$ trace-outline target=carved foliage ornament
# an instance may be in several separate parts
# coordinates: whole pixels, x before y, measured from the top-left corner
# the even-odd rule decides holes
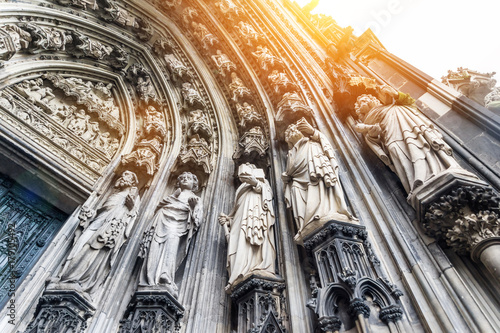
[[[491,188],[487,188],[475,186],[464,186],[451,191],[451,193],[443,196],[429,207],[425,215],[424,227],[426,234],[432,237],[446,240],[447,245],[460,254],[470,253],[479,243],[490,238],[500,236],[500,222],[497,217],[500,213],[500,198]]]

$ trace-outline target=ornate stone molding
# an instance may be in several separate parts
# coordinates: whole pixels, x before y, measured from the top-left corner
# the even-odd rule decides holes
[[[320,284],[318,286],[315,275],[311,275],[311,287],[313,297],[308,305],[318,316],[323,331],[335,331],[340,329],[342,323],[339,314],[341,310],[349,314],[353,320],[359,320],[359,315],[366,318],[370,317],[370,307],[367,302],[365,295],[378,295],[372,301],[380,308],[379,319],[387,323],[402,319],[403,311],[398,300],[403,295],[401,291],[384,277],[380,269],[380,263],[373,251],[365,227],[359,225],[336,221],[332,220],[321,229],[304,240],[304,245],[310,257],[314,260],[319,277]],[[344,308],[340,308],[340,300],[348,305]]]
[[[87,327],[87,319],[93,315],[95,310],[91,304],[84,298],[74,291],[54,291],[52,292],[45,292],[39,301],[37,315],[34,319],[28,326],[24,333],[57,332],[80,333],[85,332]]]
[[[237,332],[239,333],[284,332],[283,319],[283,312],[282,295],[285,285],[283,280],[252,276],[248,279],[235,286],[231,295],[238,308],[238,323]]]
[[[181,326],[180,321],[184,314],[184,309],[180,303],[167,292],[161,291],[137,291],[128,307],[127,311],[124,316],[126,318],[120,322],[120,328],[119,333],[151,332],[166,333],[170,333],[179,332]]]

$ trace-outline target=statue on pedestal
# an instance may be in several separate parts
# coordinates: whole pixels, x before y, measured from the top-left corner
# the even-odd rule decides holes
[[[338,167],[333,149],[325,136],[310,125],[303,117],[294,124],[289,125],[285,133],[285,139],[289,147],[286,172],[283,173],[282,178],[285,184],[285,198],[287,207],[292,209],[298,232],[294,239],[299,243],[303,242],[303,238],[322,227],[327,221],[334,220],[348,222],[358,222],[347,209],[343,191],[338,175]]]
[[[275,217],[272,203],[273,197],[272,190],[261,169],[257,169],[254,165],[246,163],[239,166],[238,176],[242,183],[236,191],[234,208],[229,215],[221,214],[218,222],[224,227],[228,244],[227,268],[229,273],[229,280],[225,291],[230,291],[234,286],[251,275],[255,275],[263,277],[275,277],[275,267],[276,249],[274,239],[274,229]]]
[[[448,169],[453,168],[462,169],[452,155],[452,150],[444,140],[442,136],[429,120],[422,115],[414,104],[415,100],[407,94],[399,92],[388,86],[377,87],[377,98],[371,95],[361,95],[357,100],[355,108],[361,122],[355,126],[355,130],[363,134],[368,145],[383,162],[391,168],[398,176],[406,191],[410,195],[417,188],[433,177]]]
[[[61,273],[59,282],[53,289],[74,289],[91,295],[97,291],[104,282],[116,260],[118,253],[130,234],[136,214],[138,203],[137,175],[130,171],[124,171],[121,177],[116,181],[113,192],[107,199],[101,208],[97,210],[96,217],[92,220],[83,219],[83,230],[77,239]]]
[[[145,233],[141,254],[144,259],[139,285],[143,290],[167,290],[173,297],[178,298],[178,289],[175,283],[175,272],[187,254],[191,240],[200,225],[203,213],[202,205],[198,197],[194,193],[198,188],[198,178],[190,172],[185,172],[177,177],[176,191],[162,200],[157,208],[151,229]]]

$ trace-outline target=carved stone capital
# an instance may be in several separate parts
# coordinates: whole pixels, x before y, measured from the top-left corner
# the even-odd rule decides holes
[[[78,292],[69,290],[59,290],[57,291],[46,291],[40,299],[36,312],[35,318],[28,326],[25,333],[52,332],[60,332],[77,333],[84,332],[87,327],[86,320],[93,316],[95,309],[88,300],[81,296]]]

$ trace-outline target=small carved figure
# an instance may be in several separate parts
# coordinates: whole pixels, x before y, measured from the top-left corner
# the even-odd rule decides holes
[[[81,138],[86,141],[89,142],[93,141],[93,140],[96,136],[100,130],[99,127],[99,123],[97,122],[89,122],[87,128],[87,130],[82,134]]]
[[[136,18],[132,15],[126,10],[120,7],[116,1],[106,0],[102,0],[104,4],[104,11],[110,16],[109,20],[116,23],[121,26],[128,26],[134,28],[140,28]]]
[[[377,91],[379,99],[371,95],[361,95],[357,100],[355,107],[357,113],[361,121],[354,129],[363,134],[368,145],[383,162],[391,168],[398,176],[408,194],[423,184],[432,177],[450,168],[461,168],[452,155],[452,150],[444,140],[441,134],[434,127],[432,123],[421,114],[414,104],[414,99],[407,94],[399,92],[388,86],[378,86]]]
[[[198,178],[190,172],[184,172],[177,178],[176,191],[161,201],[154,216],[151,230],[147,233],[142,245],[146,252],[141,254],[144,258],[139,286],[147,288],[165,290],[177,299],[178,293],[178,288],[175,282],[175,273],[188,251],[190,243],[202,221],[203,209],[199,197],[194,194],[198,189]]]
[[[174,81],[176,81],[180,78],[191,78],[191,76],[189,72],[189,69],[179,60],[172,54],[166,54],[164,58],[167,64],[167,66],[171,74]]]
[[[271,74],[268,77],[271,82],[272,87],[275,93],[278,94],[282,94],[286,92],[293,91],[297,90],[299,88],[297,84],[293,83],[288,77],[286,73],[282,72],[280,72],[277,70],[273,70]]]
[[[194,21],[194,19],[198,17],[199,15],[197,10],[192,7],[187,7],[183,10],[182,15],[182,20],[185,25],[185,26],[189,26],[190,23]]]
[[[85,110],[81,109],[80,109],[74,113],[68,121],[67,126],[68,130],[70,130],[74,135],[78,136],[82,136],[86,130],[90,116],[86,114]]]
[[[332,219],[348,222],[352,222],[354,219],[347,209],[343,191],[338,175],[338,167],[333,149],[325,136],[310,125],[303,117],[297,123],[289,125],[285,133],[285,138],[289,148],[286,172],[283,173],[282,178],[285,185],[285,200],[287,207],[292,209],[293,214],[298,230],[295,240],[301,242],[303,237],[318,229],[327,222]]]
[[[208,50],[209,48],[214,46],[214,45],[219,43],[218,39],[211,33],[209,31],[206,27],[205,25],[192,21],[191,25],[194,29],[194,35],[199,39],[202,44],[203,47]]]
[[[2,26],[2,29],[8,33],[11,37],[15,47],[17,51],[24,49],[28,49],[29,45],[32,40],[31,35],[30,33],[13,24],[9,24]]]
[[[210,141],[212,138],[213,133],[211,127],[207,118],[205,114],[202,110],[195,110],[190,112],[188,120],[188,124],[189,128],[187,134],[189,138],[197,134],[201,136]]]
[[[240,79],[234,71],[233,73],[231,73],[232,82],[229,84],[229,88],[233,94],[232,99],[234,102],[238,102],[239,99],[243,99],[247,97],[251,96],[251,92],[249,88],[248,88],[244,85],[243,80]]]
[[[227,18],[232,21],[239,16],[243,14],[243,9],[234,4],[235,3],[231,0],[221,0],[215,3],[215,5],[219,8],[226,18]]]
[[[242,21],[240,21],[235,27],[239,34],[239,36],[247,41],[247,45],[252,46],[253,46],[253,42],[258,42],[261,37],[261,35],[255,30],[253,26],[249,24]]]
[[[33,48],[30,48],[30,52],[37,53],[48,50],[55,51],[64,51],[66,44],[72,43],[73,39],[70,33],[66,33],[58,29],[54,28],[43,28],[39,26],[32,23],[19,23],[18,25],[21,29],[26,30],[30,32],[33,45]]]
[[[275,67],[276,66],[282,67],[283,65],[283,61],[277,57],[271,54],[271,53],[267,47],[259,45],[256,52],[252,52],[252,54],[257,60],[257,61],[262,69],[266,71],[271,68]]]
[[[229,58],[226,54],[223,54],[221,50],[217,50],[215,55],[211,56],[216,65],[219,71],[222,76],[225,76],[226,72],[229,72],[233,70],[236,70],[236,66]]]
[[[73,30],[72,34],[76,45],[76,49],[80,50],[85,56],[93,58],[99,60],[103,59],[111,54],[114,48],[105,45],[82,34]]]
[[[185,104],[189,106],[194,107],[199,106],[204,107],[204,103],[202,98],[199,94],[199,92],[195,89],[191,83],[187,82],[186,82],[182,84],[182,89],[181,91]]]
[[[55,98],[51,88],[44,86],[43,78],[38,78],[33,80],[26,80],[20,83],[18,86],[27,96],[29,101],[33,103],[38,102],[46,105]]]
[[[165,125],[165,120],[163,114],[157,111],[154,106],[151,105],[146,108],[146,114],[145,125],[146,133],[159,135],[160,137],[165,138],[167,134],[167,131]]]
[[[227,267],[229,275],[229,280],[225,291],[230,291],[234,286],[252,274],[265,277],[275,277],[275,268],[276,248],[274,242],[274,229],[275,219],[272,202],[273,198],[272,190],[264,175],[264,171],[251,164],[241,164],[238,170],[238,177],[242,183],[237,190],[235,196],[235,206],[229,215],[221,214],[218,221],[224,228],[228,244]]]
[[[113,191],[98,211],[96,217],[92,220],[87,220],[80,227],[84,230],[76,241],[70,254],[67,259],[60,275],[60,284],[70,284],[72,288],[79,290],[91,295],[101,288],[115,262],[117,256],[130,234],[136,214],[138,200],[137,177],[133,172],[125,171],[116,182]]]
[[[256,108],[252,105],[250,105],[246,102],[244,102],[243,105],[237,104],[236,106],[239,118],[240,118],[240,126],[243,128],[247,128],[250,126],[258,125],[262,125],[264,121],[263,122],[263,117],[257,112]]]

